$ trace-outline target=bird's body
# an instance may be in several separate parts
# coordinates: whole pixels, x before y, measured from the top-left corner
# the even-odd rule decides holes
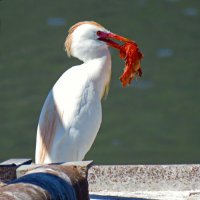
[[[101,45],[102,42],[96,41],[97,45],[94,43],[96,49],[99,43],[100,53],[95,53],[91,56],[83,57],[84,63],[80,65],[72,67],[63,74],[56,83],[50,92],[43,106],[39,121],[37,133],[37,140],[35,162],[38,163],[46,163],[68,161],[81,161],[90,148],[99,130],[102,119],[102,115],[101,100],[109,84],[111,73],[111,60],[109,51],[106,44]]]
[[[63,74],[56,83],[50,92],[45,102],[40,115],[37,133],[36,147],[35,162],[39,164],[56,162],[77,161],[82,160],[94,141],[101,124],[102,118],[102,113],[101,100],[103,96],[107,94],[111,75],[111,58],[108,46],[116,48],[120,50],[120,56],[126,59],[126,69],[121,79],[125,85],[133,79],[134,74],[141,73],[140,64],[140,60],[142,56],[136,44],[125,38],[110,32],[96,22],[91,21],[91,22],[86,21],[84,22],[80,22],[71,27],[65,43],[66,50],[69,56],[73,56],[84,62],[83,64],[72,67]],[[109,38],[128,43],[126,45],[120,46]]]

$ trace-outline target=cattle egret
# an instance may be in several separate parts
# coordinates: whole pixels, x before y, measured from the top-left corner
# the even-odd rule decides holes
[[[65,48],[68,55],[75,57],[84,62],[83,64],[71,67],[59,78],[48,95],[42,109],[39,120],[37,131],[36,148],[35,161],[37,164],[73,161],[81,161],[89,150],[93,143],[101,124],[102,118],[102,111],[101,100],[108,92],[111,75],[111,57],[108,47],[111,46],[115,48],[120,49],[119,45],[110,39],[119,40],[125,42],[129,41],[128,39],[110,32],[98,23],[91,21],[84,21],[76,24],[69,29],[69,33],[65,42]],[[137,61],[137,69],[131,72],[128,82],[132,79],[134,73],[141,75],[141,71],[140,66]],[[123,52],[120,53],[124,56],[125,57]]]

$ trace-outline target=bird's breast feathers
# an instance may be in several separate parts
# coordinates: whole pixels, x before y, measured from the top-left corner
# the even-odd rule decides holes
[[[39,163],[49,162],[50,158],[48,157],[49,153],[51,155],[51,159],[59,161],[66,160],[64,161],[71,160],[82,159],[87,152],[91,146],[95,138],[100,126],[102,114],[101,113],[101,105],[99,97],[93,83],[87,79],[86,74],[82,73],[78,74],[76,72],[76,77],[73,77],[73,73],[70,73],[71,76],[69,77],[67,72],[59,79],[48,96],[43,107],[39,122],[38,129],[38,141],[39,139],[41,144],[36,151],[40,155]],[[68,153],[67,150],[71,149]],[[76,83],[77,80],[79,84]]]

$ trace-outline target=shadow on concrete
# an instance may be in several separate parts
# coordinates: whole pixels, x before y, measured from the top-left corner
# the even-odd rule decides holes
[[[90,200],[149,200],[145,198],[130,197],[125,197],[113,196],[109,196],[95,195],[90,195]]]

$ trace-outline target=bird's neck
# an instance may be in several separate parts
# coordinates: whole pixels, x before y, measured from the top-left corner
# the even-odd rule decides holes
[[[101,56],[91,59],[90,59],[84,63],[87,67],[88,74],[90,78],[91,81],[93,82],[96,89],[99,95],[99,97],[101,100],[104,95],[107,95],[108,90],[111,76],[111,58],[109,50],[108,49],[103,52],[102,52]]]

